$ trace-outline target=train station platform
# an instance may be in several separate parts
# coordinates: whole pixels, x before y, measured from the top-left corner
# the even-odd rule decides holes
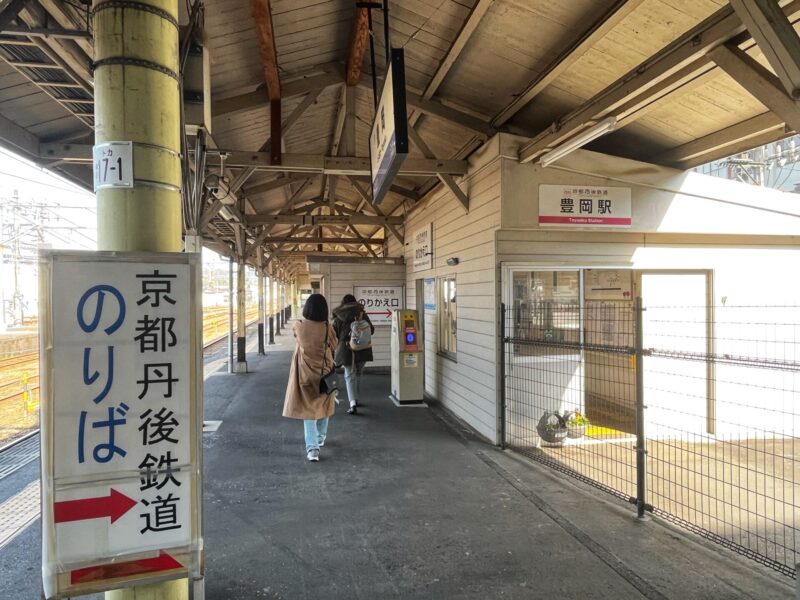
[[[229,375],[219,357],[207,361],[206,419],[223,421],[215,432],[204,434],[206,598],[217,600],[243,598],[301,599],[418,598],[454,599],[541,598],[689,599],[694,598],[792,598],[794,582],[726,550],[655,520],[637,522],[632,508],[579,482],[562,479],[540,466],[491,446],[440,408],[395,407],[388,398],[388,375],[365,374],[362,386],[363,407],[357,416],[346,415],[346,401],[339,405],[318,464],[306,461],[301,422],[280,417],[291,354],[291,336],[284,333],[263,357],[249,352],[249,374]],[[39,519],[0,548],[0,599],[21,600],[39,597]],[[35,462],[0,481],[0,507],[37,474]]]

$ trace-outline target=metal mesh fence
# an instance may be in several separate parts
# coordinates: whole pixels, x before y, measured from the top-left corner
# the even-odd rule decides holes
[[[507,446],[688,528],[790,576],[795,576],[800,511],[800,447],[795,436],[800,429],[800,327],[798,307],[648,306],[639,311],[635,302],[586,301],[583,305],[547,303],[534,309],[503,311],[504,441]]]

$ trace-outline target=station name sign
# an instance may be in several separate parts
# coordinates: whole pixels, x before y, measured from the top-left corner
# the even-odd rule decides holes
[[[383,200],[408,153],[409,144],[408,139],[404,63],[404,54],[402,49],[391,49],[391,59],[372,125],[369,144],[371,165],[372,201],[373,205],[379,205]]]
[[[539,189],[539,209],[538,224],[543,227],[553,226],[582,228],[630,228],[632,224],[631,203],[631,189],[623,187],[606,187],[586,185],[562,185],[540,184]]]
[[[74,596],[177,577],[202,577],[201,494],[202,407],[200,287],[200,255],[181,253],[43,252],[40,265],[41,335],[42,574],[45,599]]]

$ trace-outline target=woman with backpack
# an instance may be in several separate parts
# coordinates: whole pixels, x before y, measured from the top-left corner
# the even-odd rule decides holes
[[[334,414],[336,391],[324,392],[321,380],[334,369],[334,352],[338,341],[335,332],[328,322],[328,305],[326,299],[321,294],[313,294],[308,297],[302,312],[303,319],[296,322],[293,328],[296,346],[291,364],[283,412],[284,417],[304,420],[304,426],[307,460],[314,462],[319,461],[320,446],[324,445],[327,432],[329,417]]]
[[[341,305],[333,311],[333,326],[338,339],[338,343],[334,359],[337,366],[344,366],[345,380],[349,403],[348,414],[357,415],[358,393],[360,385],[360,376],[365,363],[374,360],[371,345],[371,336],[374,332],[374,328],[362,306],[351,293],[343,297]]]

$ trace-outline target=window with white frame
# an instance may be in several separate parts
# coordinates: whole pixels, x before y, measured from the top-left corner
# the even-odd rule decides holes
[[[439,278],[440,301],[439,316],[439,325],[438,348],[440,353],[452,358],[456,358],[457,334],[457,313],[456,290],[456,279],[455,275]]]

